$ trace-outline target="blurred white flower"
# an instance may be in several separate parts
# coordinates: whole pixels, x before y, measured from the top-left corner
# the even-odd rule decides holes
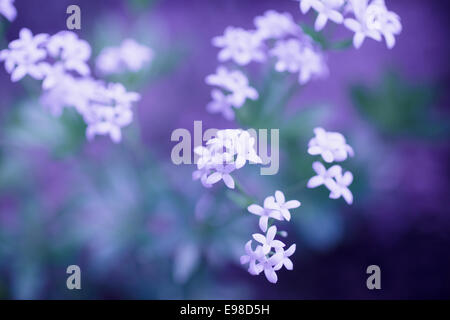
[[[387,9],[383,0],[375,0],[367,7],[367,16],[366,18],[368,27],[375,30],[379,31],[384,37],[388,48],[391,49],[395,46],[395,35],[400,34],[402,30],[402,26],[400,21],[400,17],[395,13]]]
[[[318,31],[322,30],[325,26],[328,20],[330,20],[336,23],[341,24],[344,19],[342,14],[339,10],[344,6],[344,0],[323,0],[321,1],[314,1],[311,6],[317,11],[318,15],[315,22],[315,30]]]
[[[307,46],[303,48],[301,57],[302,59],[301,63],[301,67],[299,75],[299,83],[303,85],[310,81],[311,79],[326,76],[328,73],[328,69],[324,59],[321,53],[316,52],[313,48]]]
[[[228,96],[224,95],[223,92],[217,89],[213,89],[211,92],[212,101],[207,105],[207,111],[211,113],[220,113],[228,120],[233,120],[235,116],[233,111],[232,106],[228,98]]]
[[[352,173],[348,171],[343,174],[341,169],[338,173],[335,177],[335,183],[331,185],[331,189],[330,198],[334,199],[338,199],[342,196],[347,203],[347,204],[351,205],[353,202],[353,196],[351,192],[348,188],[348,186],[352,183],[353,179],[353,177]]]
[[[91,55],[91,48],[88,42],[79,38],[76,33],[69,31],[62,31],[52,36],[51,36],[47,44],[47,49],[51,57],[56,58],[60,58],[65,68],[70,71],[77,71],[81,76],[86,76],[90,74],[90,69],[87,63]]]
[[[239,70],[228,71],[225,67],[221,66],[217,68],[216,73],[206,77],[206,83],[210,85],[218,86],[230,93],[227,97],[227,99],[231,105],[237,108],[241,108],[247,99],[256,100],[259,96],[257,91],[253,87],[249,86],[249,82],[247,77]]]
[[[1,14],[11,22],[15,19],[17,15],[17,11],[15,7],[14,6],[14,0],[0,0],[0,14]]]
[[[268,206],[269,202],[274,202],[273,196],[270,196],[265,199],[264,204],[264,208],[256,204],[251,204],[253,205],[248,206],[247,210],[251,213],[260,216],[259,222],[259,226],[261,230],[261,231],[266,232],[267,230],[269,217],[281,221],[282,219],[281,213],[279,211],[271,209]]]
[[[48,37],[48,34],[38,34],[34,36],[30,30],[26,28],[22,28],[19,34],[19,38],[9,43],[9,49],[5,49],[0,52],[0,61],[5,61],[5,67],[7,72],[11,74],[11,81],[15,82],[21,80],[27,74],[36,79],[40,80],[44,76],[43,71],[43,66],[42,61],[46,58],[47,54],[46,50],[42,47],[45,43]]]
[[[125,39],[119,47],[112,47],[104,48],[96,59],[96,66],[99,71],[104,74],[110,74],[128,71],[136,72],[140,70],[153,59],[154,54],[152,49],[139,43],[133,39]]]
[[[276,226],[271,226],[267,231],[266,235],[261,235],[263,234],[256,233],[252,235],[254,239],[262,245],[262,250],[263,254],[268,255],[272,248],[277,248],[284,247],[285,245],[282,241],[278,240],[275,240],[275,235],[276,237],[277,230]]]
[[[284,265],[287,270],[293,270],[293,264],[289,257],[293,255],[296,249],[296,244],[292,244],[285,252],[284,248],[276,248],[276,253],[282,255],[281,261],[276,265],[275,265],[274,269],[275,271],[280,270]]]
[[[310,140],[308,146],[308,153],[311,155],[321,155],[324,160],[328,163],[335,161],[344,161],[348,155],[353,156],[354,154],[353,149],[347,144],[345,139],[343,135],[337,132],[327,132],[322,128],[318,127],[314,129],[315,137]]]
[[[218,55],[218,60],[222,62],[232,60],[239,65],[246,65],[252,61],[261,62],[265,60],[265,54],[262,48],[261,39],[257,36],[255,32],[245,30],[241,28],[227,27],[223,35],[212,38],[212,44],[217,47],[222,48]]]
[[[283,40],[277,41],[274,47],[270,50],[270,54],[278,59],[275,65],[276,71],[281,72],[287,71],[291,73],[299,72],[302,65],[302,46],[301,42],[297,39],[292,38],[288,40]]]
[[[116,143],[120,142],[122,138],[121,128],[131,123],[133,115],[131,109],[121,106],[116,106],[116,107],[97,104],[91,104],[89,114],[86,133],[88,139],[91,140],[96,135],[109,135],[112,141]]]
[[[368,0],[350,0],[349,2],[354,13],[356,19],[350,18],[345,18],[344,25],[349,29],[355,33],[353,40],[353,44],[356,49],[360,48],[364,41],[365,37],[369,37],[377,41],[381,41],[381,35],[379,31],[369,27],[369,21],[370,15],[367,4],[368,4]]]
[[[286,221],[290,221],[291,217],[289,210],[290,209],[298,208],[301,204],[298,200],[291,200],[286,202],[284,194],[280,191],[278,189],[275,193],[275,198],[271,197],[267,198],[268,200],[266,204],[265,202],[265,207],[269,209],[276,210],[280,212],[282,216]]]
[[[226,165],[222,164],[217,164],[212,168],[216,171],[207,177],[206,182],[207,184],[212,185],[222,180],[227,187],[231,189],[234,189],[235,185],[234,181],[230,174],[232,172],[236,169],[235,165],[231,164]]]
[[[300,33],[301,31],[300,27],[294,21],[292,17],[289,13],[280,13],[273,10],[267,10],[263,16],[259,16],[255,17],[254,22],[257,29],[256,32],[257,37],[263,40],[270,39],[278,39],[283,37],[287,35],[295,35]]]

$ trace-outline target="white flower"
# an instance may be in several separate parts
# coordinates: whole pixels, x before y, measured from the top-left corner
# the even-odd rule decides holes
[[[98,70],[104,74],[110,74],[128,71],[136,72],[140,70],[153,59],[154,54],[152,49],[146,46],[140,44],[133,39],[125,39],[119,47],[112,47],[104,48],[96,59],[96,66]]]
[[[313,8],[317,11],[318,15],[315,22],[315,30],[318,31],[322,30],[325,26],[328,20],[330,20],[336,23],[341,24],[344,19],[342,13],[338,10],[344,5],[344,0],[324,0],[320,1],[316,1],[312,4]]]
[[[90,69],[87,63],[91,54],[91,48],[88,42],[78,38],[76,33],[69,31],[61,31],[50,38],[47,44],[47,49],[50,55],[54,58],[60,58],[67,70],[72,70],[77,72],[81,75],[86,76],[90,74]]]
[[[211,91],[211,96],[213,100],[207,105],[207,111],[211,113],[222,113],[223,116],[228,120],[233,120],[235,116],[233,111],[232,106],[228,98],[228,96],[224,95],[223,92],[217,89],[215,89]]]
[[[227,27],[224,33],[224,35],[213,38],[212,42],[214,46],[222,48],[218,55],[218,60],[222,62],[225,61],[232,60],[239,65],[246,65],[252,61],[261,62],[265,60],[265,54],[261,47],[261,41],[257,35],[253,32],[244,30],[243,28]]]
[[[279,240],[274,239],[277,232],[277,230],[276,226],[271,226],[268,230],[266,235],[264,235],[257,233],[252,235],[254,239],[262,245],[262,250],[263,254],[268,255],[272,248],[278,248],[283,247],[286,245],[284,243]]]
[[[374,29],[380,32],[384,37],[388,48],[391,49],[395,46],[395,35],[401,34],[402,27],[399,16],[395,13],[387,9],[383,1],[373,1],[373,3],[367,7],[367,23],[369,28]]]
[[[120,142],[122,137],[121,132],[121,128],[131,123],[133,115],[131,110],[128,108],[118,106],[114,107],[96,104],[91,104],[88,125],[86,132],[87,137],[90,141],[95,135],[109,135],[112,140],[116,143]]]
[[[352,173],[348,171],[343,174],[341,169],[335,177],[335,182],[331,187],[331,189],[330,198],[335,199],[337,199],[342,196],[346,202],[350,205],[353,203],[353,196],[351,192],[348,188],[348,186],[352,183],[353,179],[353,177]]]
[[[254,251],[252,248],[252,240],[250,240],[245,244],[245,249],[246,255],[241,256],[240,260],[241,264],[249,264],[248,272],[253,275],[257,275],[261,273],[264,269],[262,265],[258,265],[255,263],[261,259],[263,255],[261,246],[257,246],[257,247]]]
[[[153,58],[153,53],[152,49],[140,44],[133,39],[125,39],[122,43],[120,49],[121,57],[123,62],[129,70],[134,72],[138,71],[147,63]]]
[[[320,0],[296,0],[300,2],[299,3],[300,9],[303,14],[306,14],[313,6],[317,6],[317,3],[320,3]]]
[[[42,64],[42,68],[44,76],[44,79],[42,83],[42,88],[46,90],[51,88],[57,85],[62,81],[64,81],[64,79],[67,75],[63,64],[59,62],[58,62],[53,65],[47,64],[49,63],[44,63]]]
[[[259,96],[258,92],[253,88],[249,86],[249,82],[246,76],[240,71],[236,70],[232,71],[228,71],[225,67],[221,66],[217,68],[216,74],[208,75],[206,79],[206,84],[218,86],[231,93],[226,97],[231,104],[231,105],[237,108],[241,108],[247,99],[257,100]]]
[[[296,244],[292,244],[286,251],[282,248],[277,248],[276,251],[277,254],[281,254],[282,256],[281,260],[274,268],[275,271],[280,270],[283,266],[284,265],[287,270],[293,270],[293,264],[289,257],[293,255],[296,249]]]
[[[335,132],[327,132],[322,128],[318,127],[313,130],[316,136],[309,141],[308,148],[308,153],[312,155],[321,155],[324,160],[328,163],[335,161],[344,161],[348,155],[353,156],[354,153],[352,148],[346,144],[346,140],[342,134]]]
[[[307,188],[315,188],[324,184],[330,191],[334,189],[335,185],[335,181],[332,179],[335,177],[343,170],[339,165],[335,165],[326,170],[325,166],[321,162],[315,161],[312,166],[317,175],[310,178],[307,184]]]
[[[15,7],[14,6],[14,0],[0,0],[0,13],[4,16],[11,22],[15,19],[17,15],[17,11]]]
[[[258,16],[254,19],[254,23],[257,29],[256,33],[258,37],[264,40],[267,39],[278,39],[283,37],[287,35],[292,35],[299,34],[301,31],[300,27],[294,22],[292,16],[288,13],[280,13],[273,10],[267,10],[263,16]]]
[[[368,24],[370,16],[370,12],[367,6],[368,0],[349,0],[354,13],[356,19],[350,18],[345,18],[344,24],[347,28],[356,33],[353,38],[353,44],[356,49],[360,48],[365,38],[365,37],[369,37],[377,41],[381,41],[381,35],[379,31],[373,28],[370,28]]]
[[[328,70],[322,55],[314,50],[310,47],[307,46],[303,48],[301,58],[302,58],[301,67],[299,75],[299,83],[303,85],[310,81],[311,79],[320,77],[325,76],[328,72]]]
[[[107,98],[111,100],[115,104],[126,108],[130,108],[134,102],[139,101],[140,97],[139,93],[133,92],[127,92],[124,86],[120,83],[109,83],[104,93]]]
[[[46,59],[47,52],[42,47],[48,37],[48,34],[38,34],[34,36],[30,30],[26,28],[22,28],[19,34],[19,39],[13,41],[9,43],[9,49],[2,50],[0,54],[0,60],[5,61],[5,67],[8,73],[11,73],[11,81],[15,82],[18,81],[28,74],[35,79],[42,79],[43,75],[43,67],[42,60]]]
[[[228,188],[233,189],[234,189],[235,185],[234,181],[230,174],[232,172],[237,168],[232,164],[227,165],[219,164],[214,167],[216,171],[207,177],[206,182],[206,184],[212,185],[222,180]]]
[[[282,258],[282,254],[281,253],[277,253],[269,257],[268,257],[264,255],[259,259],[259,263],[256,266],[257,270],[259,270],[263,269],[266,277],[268,281],[272,283],[276,283],[278,279],[277,275],[275,271],[274,267],[279,264],[279,263]]]
[[[274,200],[272,196],[265,198],[264,204],[264,208],[256,204],[254,204],[250,205],[247,209],[250,213],[260,216],[259,222],[259,226],[261,230],[261,231],[266,232],[267,230],[268,223],[268,219],[271,218],[282,221],[282,217],[279,211],[268,208],[268,205],[271,201],[273,204]]]
[[[291,39],[285,40],[277,41],[273,49],[271,49],[270,54],[278,59],[275,65],[276,71],[281,72],[287,71],[291,73],[299,72],[302,65],[302,46],[301,42],[297,39]]]
[[[262,163],[262,159],[257,155],[255,148],[255,138],[250,136],[249,131],[243,131],[237,138],[235,144],[235,149],[236,159],[235,164],[237,169],[242,168],[247,161],[255,163]]]
[[[282,191],[277,190],[275,193],[275,198],[271,197],[267,198],[269,199],[265,205],[268,209],[276,210],[280,212],[283,218],[288,221],[290,220],[291,216],[289,209],[293,209],[298,207],[302,204],[299,201],[295,200],[285,201],[285,197]]]

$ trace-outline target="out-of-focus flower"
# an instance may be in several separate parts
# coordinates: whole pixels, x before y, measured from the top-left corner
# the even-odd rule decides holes
[[[291,200],[286,202],[284,194],[280,191],[278,189],[275,193],[275,198],[267,198],[269,199],[265,205],[268,209],[276,210],[280,212],[282,216],[285,220],[290,221],[291,215],[288,209],[292,209],[297,208],[302,204],[297,200]]]
[[[318,31],[322,30],[325,26],[328,20],[330,20],[336,23],[341,24],[344,19],[342,14],[339,10],[344,6],[344,0],[323,0],[321,1],[316,1],[312,4],[313,8],[317,11],[318,15],[315,22],[315,30]]]
[[[335,183],[332,184],[330,190],[331,190],[330,197],[330,198],[334,199],[338,199],[342,196],[347,203],[347,204],[351,205],[353,202],[353,196],[351,192],[348,188],[348,186],[352,183],[353,179],[353,177],[352,173],[348,171],[343,174],[341,169],[338,173],[335,177]]]
[[[282,255],[282,259],[281,260],[274,268],[275,271],[280,270],[284,265],[287,270],[293,270],[293,264],[289,257],[293,255],[296,249],[296,244],[292,244],[285,252],[284,248],[276,248],[276,253]]]
[[[132,112],[130,109],[120,106],[115,107],[102,105],[92,104],[90,108],[88,119],[88,125],[86,133],[88,139],[92,139],[96,135],[109,135],[112,140],[117,143],[121,141],[121,128],[131,123],[132,119]]]
[[[312,7],[318,14],[315,24],[316,31],[322,30],[329,19],[338,24],[344,23],[347,28],[355,33],[353,39],[353,44],[355,48],[360,48],[365,38],[368,37],[380,42],[382,34],[389,49],[393,48],[395,44],[395,35],[401,34],[402,28],[399,16],[393,12],[388,10],[384,0],[298,0],[300,3],[300,8],[303,14],[307,13]]]
[[[360,48],[365,38],[369,37],[377,41],[381,41],[381,35],[379,31],[369,27],[369,11],[367,6],[368,0],[359,1],[361,0],[350,0],[349,2],[353,10],[356,19],[350,18],[345,18],[344,25],[349,29],[355,33],[353,40],[353,44],[356,49]]]
[[[254,239],[262,245],[262,250],[263,254],[268,255],[272,248],[277,248],[284,247],[285,245],[282,241],[278,240],[275,240],[275,236],[277,232],[277,230],[276,226],[271,226],[267,231],[267,235],[261,235],[263,234],[256,233],[252,235]]]
[[[257,91],[253,87],[249,86],[249,82],[247,77],[239,70],[228,71],[225,67],[219,66],[215,74],[207,76],[206,80],[206,84],[218,86],[230,93],[227,97],[227,99],[234,107],[238,108],[242,107],[246,100],[249,99],[256,100],[259,96]]]
[[[9,43],[9,49],[5,49],[0,52],[0,61],[5,61],[5,67],[7,72],[11,74],[11,81],[16,82],[22,79],[27,74],[36,79],[40,79],[44,76],[43,71],[43,66],[42,61],[46,58],[47,54],[46,50],[42,47],[45,43],[48,37],[48,34],[38,34],[34,36],[30,30],[26,28],[22,28],[19,34],[19,38]]]
[[[287,71],[291,73],[299,72],[302,65],[302,46],[301,42],[297,39],[293,39],[277,41],[274,48],[270,52],[271,55],[276,57],[277,59],[275,66],[276,71],[281,72]]]
[[[353,156],[354,154],[353,149],[347,144],[345,139],[343,135],[337,132],[327,132],[322,128],[318,127],[314,129],[315,137],[310,140],[308,146],[308,153],[312,155],[321,155],[324,160],[328,163],[335,161],[344,161],[348,155]]]
[[[402,26],[400,21],[400,17],[395,13],[387,9],[385,5],[384,0],[375,0],[367,7],[367,23],[369,28],[379,31],[384,37],[388,48],[391,49],[395,46],[395,35],[400,34],[402,30]]]
[[[222,62],[232,60],[239,65],[246,65],[252,61],[261,62],[265,60],[265,54],[262,48],[262,44],[261,39],[257,36],[255,32],[245,30],[241,28],[227,27],[223,35],[221,36],[214,37],[212,41],[213,45],[217,47],[222,48],[218,55],[218,60]]]
[[[257,29],[256,33],[257,37],[264,40],[269,39],[278,39],[283,37],[287,35],[295,35],[300,33],[301,31],[300,27],[295,23],[292,17],[289,13],[280,13],[273,10],[267,10],[263,16],[259,16],[255,17],[254,22]]]
[[[96,66],[99,71],[104,74],[110,74],[128,71],[136,72],[140,70],[153,59],[154,54],[152,49],[146,46],[140,44],[133,39],[125,39],[119,47],[109,47],[102,50],[96,60]]]
[[[86,76],[90,74],[90,69],[87,63],[91,55],[91,48],[88,42],[78,38],[76,33],[69,31],[62,31],[50,37],[50,38],[47,44],[47,49],[51,57],[56,58],[60,58],[65,68],[70,71],[71,70],[78,72],[81,76]]]
[[[217,89],[213,89],[211,92],[212,101],[207,105],[207,111],[211,113],[220,113],[228,120],[233,120],[235,116],[233,111],[232,106],[228,98],[228,96],[224,95],[223,92]]]
[[[264,204],[264,208],[256,204],[254,204],[250,205],[247,209],[250,213],[260,216],[259,222],[259,226],[261,230],[261,231],[266,232],[267,230],[269,217],[280,221],[283,219],[280,212],[276,210],[270,209],[268,206],[269,202],[274,202],[273,196],[270,196],[265,199]]]
[[[231,172],[244,166],[247,160],[256,163],[262,163],[261,159],[256,153],[254,148],[255,140],[248,132],[240,129],[228,129],[224,130],[220,130],[216,133],[216,137],[207,141],[206,147],[200,146],[195,148],[194,152],[201,157],[196,161],[198,170],[193,173],[193,180],[201,179],[203,186],[208,187],[216,183],[222,179],[227,187],[233,189],[235,185],[234,181],[230,174]]]
[[[7,19],[11,22],[15,19],[17,15],[17,11],[15,7],[14,6],[14,0],[0,0],[0,13]]]
[[[235,165],[231,164],[226,165],[220,164],[219,164],[215,166],[214,167],[215,172],[208,176],[209,177],[205,180],[207,184],[212,185],[222,180],[228,188],[233,189],[234,189],[235,185],[235,183],[233,179],[230,174],[232,172],[236,169]]]
[[[320,77],[328,75],[328,70],[322,55],[318,53],[310,47],[304,47],[302,54],[302,66],[300,70],[299,77],[299,83],[303,85],[310,81],[311,79]]]

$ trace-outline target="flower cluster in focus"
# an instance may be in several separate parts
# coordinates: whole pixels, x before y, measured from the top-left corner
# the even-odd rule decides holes
[[[327,169],[321,162],[317,161],[313,163],[313,168],[317,175],[312,177],[307,184],[307,188],[315,188],[323,185],[330,190],[330,198],[337,199],[342,196],[348,204],[353,204],[353,196],[348,187],[353,182],[353,176],[351,172],[343,172],[342,166],[334,165]],[[348,156],[353,156],[355,151],[347,144],[343,135],[337,132],[328,132],[322,128],[319,127],[314,129],[315,136],[309,141],[308,152],[311,155],[320,155],[326,163],[339,162],[346,160]]]
[[[248,131],[237,129],[227,129],[217,131],[216,137],[207,141],[206,146],[199,146],[194,149],[195,154],[199,156],[197,163],[197,170],[193,172],[193,179],[196,180],[200,179],[203,185],[209,188],[214,184],[222,180],[229,189],[234,189],[235,183],[230,173],[237,169],[242,168],[247,162],[256,163],[262,163],[261,159],[257,154],[255,148],[255,138],[250,135]]]
[[[34,35],[27,27],[20,30],[19,39],[10,42],[8,48],[0,51],[0,61],[4,61],[6,71],[11,74],[11,81],[16,82],[28,75],[37,80],[42,80],[42,91],[41,102],[54,116],[59,116],[65,107],[72,107],[80,114],[87,125],[86,135],[88,139],[92,139],[95,135],[109,135],[114,142],[120,142],[122,137],[121,129],[131,123],[133,118],[132,105],[140,99],[140,95],[133,92],[127,92],[124,86],[119,83],[105,83],[95,79],[91,76],[91,72],[88,62],[91,56],[91,48],[88,42],[78,38],[76,33],[69,31],[62,31],[51,36],[45,33]]]
[[[259,227],[264,234],[257,233],[253,234],[253,238],[258,244],[254,250],[252,247],[252,240],[248,241],[245,246],[245,254],[240,258],[241,264],[249,264],[248,271],[251,275],[258,275],[263,272],[269,282],[276,283],[278,279],[276,272],[284,266],[288,270],[293,270],[293,264],[289,257],[293,255],[296,249],[295,243],[285,250],[285,244],[281,241],[274,238],[278,234],[284,235],[286,232],[277,232],[277,228],[275,225],[269,226],[274,220],[281,221],[285,220],[289,221],[291,217],[290,209],[298,208],[301,204],[299,201],[295,200],[286,201],[283,192],[277,190],[274,196],[267,197],[264,201],[264,208],[254,203],[247,208],[249,212],[260,217],[259,222]]]
[[[395,44],[395,36],[401,33],[402,27],[399,16],[387,8],[384,0],[298,0],[300,3],[300,9],[305,15],[311,8],[317,12],[317,17],[315,23],[315,30],[319,31],[323,29],[329,20],[339,24],[344,24],[345,27],[354,33],[353,44],[355,48],[360,48],[366,37],[379,41],[384,37],[386,44],[389,49],[393,48]]]

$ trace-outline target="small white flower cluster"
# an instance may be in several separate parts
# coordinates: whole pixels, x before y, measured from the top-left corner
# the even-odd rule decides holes
[[[5,18],[11,22],[15,19],[17,15],[17,11],[15,7],[14,6],[14,0],[0,0],[0,14],[2,14]]]
[[[65,107],[74,107],[83,118],[87,125],[86,135],[88,139],[92,139],[95,135],[109,135],[114,142],[121,142],[121,128],[131,123],[133,115],[132,110],[132,104],[140,99],[139,93],[127,92],[123,85],[119,83],[112,83],[106,84],[90,77],[91,72],[88,63],[91,53],[91,48],[88,42],[79,39],[76,33],[69,31],[61,31],[52,36],[43,33],[35,35],[26,27],[20,30],[20,38],[9,43],[9,49],[0,50],[0,61],[4,61],[6,70],[11,76],[11,81],[16,82],[28,75],[37,80],[42,80],[43,93],[40,101],[54,116],[59,116]]]
[[[353,182],[353,177],[352,173],[348,171],[344,173],[341,166],[337,165],[334,165],[327,169],[325,167],[321,162],[315,161],[312,166],[317,175],[310,178],[307,184],[307,188],[315,188],[322,185],[326,186],[330,191],[330,198],[337,199],[342,196],[348,204],[353,204],[353,196],[348,187]],[[347,144],[343,135],[337,132],[328,132],[319,127],[314,129],[315,136],[309,141],[308,148],[308,153],[311,155],[321,155],[324,161],[328,163],[345,161],[348,156],[354,156],[354,150]]]
[[[305,35],[289,13],[280,13],[269,9],[263,16],[257,16],[254,20],[255,30],[249,30],[228,26],[223,35],[212,39],[212,44],[220,49],[217,59],[222,63],[229,61],[233,62],[239,66],[245,66],[252,62],[265,63],[271,56],[276,59],[275,69],[279,72],[299,73],[299,83],[304,84],[313,78],[326,75],[328,70],[323,56],[313,44],[310,38]],[[228,95],[216,89],[212,91],[212,102],[208,105],[207,110],[212,113],[222,113],[225,118],[231,121],[234,117],[233,108],[241,108],[247,99],[258,100],[258,92],[253,88],[249,87],[249,81],[242,71],[229,71],[221,65],[215,75],[208,76],[206,80],[207,84],[220,86]]]
[[[109,47],[102,50],[96,60],[96,67],[101,73],[106,75],[128,71],[136,72],[142,69],[147,63],[151,62],[154,54],[151,48],[140,44],[133,39],[125,39],[119,47]]]
[[[213,101],[208,104],[207,109],[209,112],[214,113],[221,112],[226,119],[230,120],[234,119],[234,112],[232,107],[241,108],[247,99],[256,100],[259,96],[257,91],[249,85],[248,79],[241,71],[237,70],[229,71],[225,66],[219,66],[215,74],[207,76],[206,83],[210,85],[217,86],[223,90],[215,89],[212,90],[211,94]]]
[[[251,275],[258,275],[263,271],[268,281],[272,283],[276,283],[278,279],[276,272],[284,266],[288,270],[293,270],[293,264],[289,257],[293,255],[296,249],[296,244],[291,245],[286,251],[284,242],[275,239],[277,232],[277,228],[275,225],[269,227],[270,219],[281,221],[285,220],[289,221],[291,217],[290,209],[298,208],[301,204],[299,201],[295,200],[286,201],[283,193],[277,190],[274,196],[267,197],[264,201],[264,208],[254,203],[248,207],[248,211],[253,214],[260,216],[259,225],[261,230],[265,234],[253,233],[253,238],[259,243],[254,251],[252,248],[252,240],[248,241],[245,246],[245,253],[240,260],[241,264],[249,264],[248,271]],[[278,232],[281,234],[286,232]]]
[[[247,162],[258,163],[262,163],[261,159],[257,154],[255,148],[255,138],[250,135],[248,131],[237,129],[226,129],[217,131],[217,136],[207,141],[206,146],[199,146],[194,149],[195,154],[199,156],[197,163],[197,170],[192,173],[193,180],[200,179],[203,185],[208,188],[214,184],[222,180],[229,189],[234,189],[235,183],[230,173],[237,169],[242,168]]]
[[[395,44],[395,35],[401,34],[402,28],[399,15],[387,9],[384,0],[298,0],[300,3],[300,9],[305,15],[312,7],[318,14],[315,23],[316,32],[322,30],[329,20],[339,24],[344,24],[344,26],[355,33],[353,39],[353,44],[355,48],[360,48],[365,38],[368,37],[380,42],[383,36],[389,49],[393,48]]]

